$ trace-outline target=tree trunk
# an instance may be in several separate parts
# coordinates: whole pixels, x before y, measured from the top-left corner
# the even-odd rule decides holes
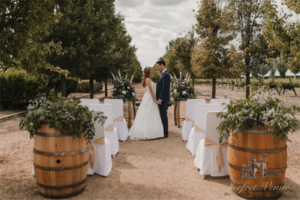
[[[192,82],[193,88],[194,86],[194,79],[193,77]]]
[[[107,80],[105,80],[105,97],[108,97],[107,82]]]
[[[250,95],[250,86],[249,88],[250,84],[250,74],[248,71],[246,74],[246,97],[247,99]]]
[[[90,99],[94,99],[94,85],[93,78],[90,78]]]
[[[212,81],[212,99],[215,99],[216,97],[216,78],[213,78]]]
[[[61,74],[60,77],[61,75],[61,83],[60,81],[61,87],[61,95],[62,97],[66,97],[66,79],[65,75]]]

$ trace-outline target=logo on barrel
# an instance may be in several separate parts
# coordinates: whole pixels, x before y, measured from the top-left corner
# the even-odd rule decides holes
[[[239,178],[244,179],[250,179],[255,178],[253,179],[267,177],[267,175],[274,175],[273,170],[269,169],[268,171],[267,168],[267,163],[268,159],[265,155],[264,158],[259,158],[259,162],[258,163],[255,155],[253,155],[252,160],[253,161],[248,161],[248,163],[246,164],[242,164],[242,171],[240,174]]]

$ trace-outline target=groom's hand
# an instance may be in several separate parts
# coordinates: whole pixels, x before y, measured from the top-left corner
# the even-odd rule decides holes
[[[159,105],[161,105],[162,100],[158,100],[157,103]]]

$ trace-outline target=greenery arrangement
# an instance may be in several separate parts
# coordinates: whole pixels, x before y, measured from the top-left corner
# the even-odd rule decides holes
[[[80,101],[71,99],[62,98],[60,94],[55,94],[54,88],[49,94],[47,98],[41,95],[40,97],[29,101],[28,111],[29,111],[27,115],[21,119],[19,126],[21,129],[25,128],[30,134],[30,138],[33,138],[35,134],[40,127],[43,122],[48,122],[50,128],[54,128],[58,129],[62,133],[68,133],[74,136],[73,138],[77,137],[80,138],[82,133],[84,133],[88,144],[92,140],[95,134],[94,122],[98,121],[97,120],[103,124],[107,118],[101,113],[97,113],[97,115],[93,116],[93,112],[89,111],[88,107],[79,105]]]
[[[218,129],[220,133],[220,143],[224,138],[228,139],[231,130],[233,130],[233,135],[243,129],[248,129],[253,127],[253,125],[258,125],[259,128],[267,124],[271,130],[277,130],[274,134],[274,136],[277,136],[281,139],[288,141],[290,141],[287,136],[289,132],[295,132],[299,127],[299,123],[295,116],[295,112],[300,110],[300,108],[295,106],[289,107],[285,107],[283,101],[269,95],[265,86],[261,90],[257,90],[257,93],[252,95],[245,100],[239,100],[226,106],[228,110],[227,112],[221,112],[216,115],[223,119]]]
[[[174,101],[180,101],[190,99],[195,99],[197,95],[195,94],[194,87],[191,85],[189,83],[190,74],[188,72],[186,75],[185,79],[182,78],[181,71],[180,73],[180,77],[178,80],[175,74],[174,73],[174,77],[171,76],[172,81],[174,81],[175,85],[171,94],[171,95],[174,99]]]
[[[120,70],[118,73],[119,77],[114,75],[112,72],[112,75],[114,79],[114,84],[113,93],[111,98],[114,99],[123,99],[124,103],[126,99],[126,101],[129,101],[136,102],[137,100],[136,96],[135,98],[135,93],[134,89],[131,84],[134,76],[132,74],[131,80],[127,79],[127,75],[123,78],[121,75]]]

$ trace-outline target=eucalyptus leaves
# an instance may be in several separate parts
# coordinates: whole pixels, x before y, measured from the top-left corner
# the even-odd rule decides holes
[[[178,80],[174,73],[174,77],[171,76],[172,81],[174,81],[175,85],[174,87],[171,95],[174,99],[174,101],[180,101],[190,99],[195,99],[196,97],[196,95],[194,91],[194,87],[193,86],[189,84],[189,80],[190,76],[189,73],[187,73],[185,79],[182,78],[182,75],[180,71],[180,77]]]
[[[247,129],[252,128],[252,126],[256,124],[259,128],[267,124],[271,130],[279,130],[273,134],[281,139],[288,141],[290,141],[287,136],[289,132],[295,132],[299,127],[299,123],[295,116],[295,111],[300,111],[300,108],[295,106],[289,107],[285,107],[282,101],[274,97],[268,95],[266,90],[264,87],[262,90],[258,90],[257,93],[245,100],[240,100],[228,105],[227,104],[228,112],[222,112],[217,114],[217,116],[224,119],[218,128],[220,133],[220,141],[222,141],[225,137],[227,140],[230,134],[230,130],[233,129],[233,134],[237,133],[242,129]]]
[[[75,137],[81,137],[82,133],[85,133],[84,137],[85,136],[88,143],[92,140],[95,134],[94,122],[98,121],[103,125],[107,117],[103,116],[103,113],[99,113],[93,117],[93,113],[89,111],[88,107],[81,106],[79,100],[67,99],[61,97],[60,94],[54,94],[54,91],[51,91],[49,97],[42,96],[34,100],[29,101],[28,111],[29,111],[27,115],[21,119],[19,126],[22,130],[24,127],[30,134],[30,138],[33,138],[35,134],[40,127],[43,122],[48,122],[50,127],[60,130],[60,133],[68,133]]]
[[[134,76],[132,74],[131,80],[127,79],[127,75],[123,78],[121,75],[120,70],[118,73],[119,77],[114,75],[112,72],[112,75],[114,79],[114,85],[112,97],[114,99],[123,99],[124,103],[126,101],[124,100],[133,101],[133,102],[137,101],[135,94],[134,88],[131,86],[132,82]]]

